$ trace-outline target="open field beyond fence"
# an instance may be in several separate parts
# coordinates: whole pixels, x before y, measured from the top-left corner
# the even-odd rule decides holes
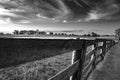
[[[36,60],[45,59],[43,58],[49,57],[55,55],[53,56],[60,54],[64,54],[62,53],[68,52],[74,49],[74,46],[78,45],[76,44],[70,44],[74,41],[72,40],[69,41],[65,40],[57,40],[51,39],[53,40],[45,39],[21,39],[5,38],[1,38],[0,41],[0,68],[8,67],[11,66],[19,64],[28,62]],[[73,45],[73,47],[69,47],[71,46]]]
[[[46,58],[41,60],[37,60],[25,63],[26,64],[21,64],[17,66],[14,66],[6,68],[0,69],[0,80],[46,80],[51,77],[58,73],[59,72],[67,67],[71,64],[72,53],[70,52],[68,52],[68,53],[60,55],[54,56],[55,57]]]
[[[55,39],[24,39],[18,38],[20,39],[6,38],[1,38],[0,41],[0,64],[0,80],[46,80],[57,74],[59,72],[67,67],[71,64],[72,55],[72,51],[76,49],[81,49],[84,40],[75,39],[77,40],[69,39],[70,40]],[[91,40],[92,43],[87,42],[88,45],[91,45],[91,46],[88,46],[86,50],[87,51],[86,53],[92,49],[92,44],[94,43],[94,40]],[[100,44],[97,45],[101,45],[101,42]]]
[[[21,39],[5,38],[1,38],[0,41],[0,76],[0,80],[36,80],[46,80],[56,74],[60,71],[62,70],[71,64],[72,52],[70,51],[74,50],[74,47],[75,46],[77,46],[77,44],[73,44],[71,43],[75,41],[71,39],[71,40],[67,41],[69,40],[61,40],[37,39]],[[73,47],[69,47],[72,46],[73,46]],[[65,53],[67,54],[64,54]]]

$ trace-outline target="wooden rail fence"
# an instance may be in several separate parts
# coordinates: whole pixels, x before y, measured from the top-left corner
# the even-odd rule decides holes
[[[49,80],[87,80],[92,71],[95,69],[97,64],[103,60],[105,55],[112,46],[115,45],[115,41],[110,39],[97,39],[93,40],[77,40],[81,45],[78,47],[75,48],[77,49],[73,51],[72,56],[73,54],[72,58],[71,65],[54,76],[48,79]],[[92,50],[88,51],[88,50],[91,45]]]

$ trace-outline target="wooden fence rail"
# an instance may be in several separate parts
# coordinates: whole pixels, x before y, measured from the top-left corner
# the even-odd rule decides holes
[[[72,58],[72,62],[71,60],[72,64],[71,65],[62,71],[60,72],[56,75],[48,79],[49,80],[87,80],[92,71],[96,68],[96,65],[103,60],[105,55],[114,44],[115,46],[115,42],[114,40],[106,39],[97,39],[93,40],[81,40],[82,42],[82,46],[81,44],[79,49],[77,46],[77,49],[73,51],[72,56],[73,54]],[[92,46],[92,50],[91,50],[88,52],[87,50],[89,46]]]

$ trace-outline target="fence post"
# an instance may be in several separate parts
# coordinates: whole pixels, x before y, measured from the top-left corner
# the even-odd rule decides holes
[[[110,40],[109,44],[109,48],[112,47],[112,40]]]
[[[97,50],[98,46],[97,40],[94,40],[94,50],[95,48],[94,56],[93,69],[96,68],[96,62],[97,56],[97,52],[98,48]]]
[[[112,46],[112,40],[109,40],[108,51]]]
[[[102,57],[101,55],[102,60],[103,60],[106,53],[106,41],[107,40],[103,41],[102,53]]]
[[[82,48],[73,52],[72,60],[72,64],[73,63],[78,60],[79,60],[79,65],[78,69],[73,75],[70,79],[71,80],[81,80],[82,76],[82,72],[85,58],[86,46],[86,41],[84,39],[83,42]]]
[[[108,40],[105,42],[107,43],[106,48],[106,54],[108,52],[109,48],[109,44],[110,44]]]
[[[112,46],[115,45],[115,41],[113,39],[112,42],[111,46],[112,44]]]

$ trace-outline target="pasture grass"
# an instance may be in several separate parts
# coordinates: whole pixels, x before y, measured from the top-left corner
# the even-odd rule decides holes
[[[46,80],[51,77],[53,76],[70,65],[71,64],[72,52],[69,52],[75,49],[68,47],[72,45],[70,41],[66,43],[66,41],[63,41],[62,43],[52,41],[54,42],[48,44],[47,45],[48,41],[45,41],[45,42],[41,40],[41,42],[37,40],[38,41],[32,41],[31,39],[31,43],[29,40],[29,42],[21,40],[16,40],[16,42],[12,40],[10,41],[8,40],[7,42],[9,43],[4,42],[4,39],[3,41],[6,45],[5,47],[4,43],[1,47],[1,53],[5,53],[5,55],[3,54],[0,55],[4,56],[0,58],[1,65],[5,63],[6,64],[2,66],[5,68],[1,68],[0,71],[0,80]],[[51,48],[53,44],[56,45],[55,48],[53,48],[49,49],[50,46]],[[61,43],[60,49],[56,43],[59,43],[59,46]],[[92,49],[91,48],[91,47],[87,49],[88,50]],[[9,49],[9,45],[13,45],[10,47]],[[43,48],[44,46],[48,48]],[[17,43],[17,42],[21,42],[22,43]],[[32,44],[31,45],[27,45],[30,44]],[[7,67],[7,68],[4,67],[8,66]],[[39,42],[39,47],[38,45]],[[32,47],[30,46],[32,45]],[[10,66],[11,64],[11,68]],[[48,46],[45,46],[46,45]],[[17,49],[14,49],[15,48]],[[63,54],[64,53],[66,54]],[[60,54],[62,55],[59,55]],[[50,58],[47,58],[48,57]]]
[[[42,59],[43,60],[38,60],[30,62],[16,66],[14,66],[6,68],[0,69],[0,80],[46,80],[51,77],[58,73],[58,72],[62,70],[71,64],[71,59],[72,55],[71,52],[69,52],[64,54],[63,54],[48,58]]]
[[[55,75],[59,72],[67,67],[71,64],[72,55],[72,51],[70,52],[68,52],[60,55],[54,56],[40,60],[37,60],[29,62],[15,66],[10,67],[6,68],[0,69],[0,80],[46,80],[51,77]],[[89,47],[88,47],[87,51],[90,50],[91,50],[91,46]],[[48,49],[47,51],[49,51]]]

